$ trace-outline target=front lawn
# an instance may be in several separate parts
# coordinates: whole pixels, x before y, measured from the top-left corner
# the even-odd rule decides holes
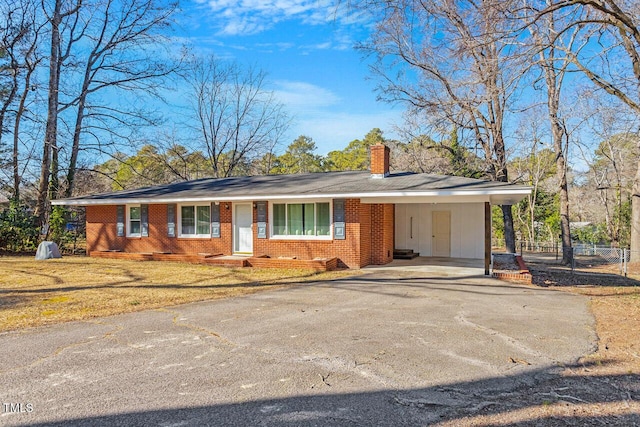
[[[172,262],[146,262],[104,259],[76,256],[71,256],[53,260],[37,261],[30,257],[0,257],[0,332],[22,328],[156,308],[197,301],[236,296],[309,281],[329,280],[353,274],[349,271],[328,272],[318,273],[308,270],[290,269],[262,269],[244,268],[238,269]]]

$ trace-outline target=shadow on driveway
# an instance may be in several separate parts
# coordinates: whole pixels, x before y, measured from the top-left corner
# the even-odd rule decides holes
[[[326,378],[324,390],[318,390],[319,394],[204,406],[170,408],[137,412],[120,412],[123,408],[111,408],[117,414],[84,418],[66,419],[51,423],[31,424],[37,426],[122,426],[145,425],[176,426],[244,426],[255,425],[272,426],[342,426],[457,425],[580,426],[603,425],[626,426],[640,426],[640,375],[585,376],[590,367],[581,365],[568,368],[584,373],[569,376],[563,375],[560,368],[550,368],[503,377],[410,390],[385,390],[370,392],[339,394],[331,394],[331,378]],[[26,421],[29,414],[12,415],[9,421]]]

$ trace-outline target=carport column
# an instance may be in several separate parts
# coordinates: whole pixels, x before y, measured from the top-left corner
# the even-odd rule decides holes
[[[484,274],[488,276],[490,273],[491,251],[491,207],[490,202],[485,202],[484,213],[484,226],[485,230],[484,237],[485,235],[484,248],[484,266],[485,272]]]

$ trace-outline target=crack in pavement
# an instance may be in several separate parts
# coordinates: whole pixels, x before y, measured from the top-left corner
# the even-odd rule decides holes
[[[215,338],[225,345],[232,347],[237,347],[237,344],[223,337],[218,333],[203,327],[184,322],[179,320],[179,317],[183,316],[183,314],[177,311],[164,308],[159,308],[154,311],[163,312],[174,315],[172,322],[176,326],[185,328],[193,331],[200,332]]]
[[[59,356],[63,351],[93,343],[99,340],[108,339],[111,335],[120,331],[124,328],[122,326],[109,324],[93,320],[86,320],[82,323],[88,323],[106,326],[111,326],[115,329],[105,332],[101,337],[97,338],[90,337],[81,341],[57,347],[55,350],[48,354],[39,357],[34,361],[27,364],[14,367],[4,370],[0,370],[0,374],[4,374],[11,373],[25,369],[33,368],[50,359]]]
[[[455,317],[456,321],[461,324],[478,330],[492,336],[499,338],[507,344],[518,350],[531,356],[537,357],[547,361],[554,362],[554,360],[546,356],[539,351],[531,348],[515,338],[491,328],[474,322],[464,317],[467,314],[463,311],[460,311]]]

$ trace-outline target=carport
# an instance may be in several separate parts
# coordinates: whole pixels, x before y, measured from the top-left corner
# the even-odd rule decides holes
[[[412,264],[417,266],[421,263],[428,265],[435,260],[469,260],[482,261],[485,276],[490,274],[491,256],[491,205],[511,205],[517,203],[530,189],[518,189],[496,188],[494,182],[471,186],[465,179],[456,177],[450,179],[453,185],[448,188],[435,191],[427,191],[399,196],[377,197],[364,197],[360,200],[364,203],[394,203],[394,249],[413,251],[417,256]]]
[[[424,257],[457,258],[484,259],[485,243],[485,234],[490,238],[490,215],[488,224],[485,225],[484,203],[418,203],[406,204],[396,204],[395,217],[395,248],[410,249]],[[489,233],[485,233],[485,226]]]

